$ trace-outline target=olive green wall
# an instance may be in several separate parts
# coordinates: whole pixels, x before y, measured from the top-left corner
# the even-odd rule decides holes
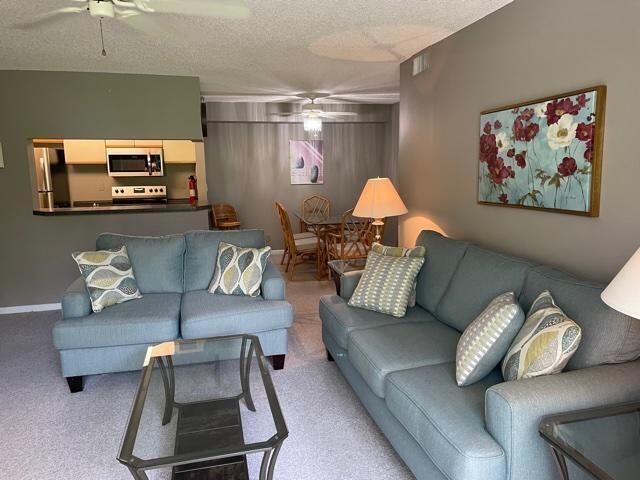
[[[77,268],[70,256],[71,251],[94,248],[96,234],[105,231],[154,235],[207,227],[207,212],[133,214],[43,217],[33,215],[30,176],[27,158],[27,140],[33,138],[148,138],[201,139],[199,105],[200,91],[198,78],[188,77],[25,71],[0,71],[0,135],[4,156],[5,168],[0,170],[0,307],[58,302],[65,288],[78,274]]]
[[[637,135],[636,107],[640,66],[638,60],[640,4],[637,0],[619,0],[612,2],[597,0],[518,0],[431,47],[429,70],[415,77],[411,76],[411,60],[401,64],[401,79],[399,178],[400,192],[410,211],[400,222],[401,243],[411,243],[420,227],[439,227],[451,236],[470,240],[513,254],[531,258],[597,280],[609,280],[640,244],[640,203],[637,198],[640,163],[635,142]],[[608,86],[602,179],[601,213],[599,218],[586,218],[560,214],[484,206],[476,204],[478,159],[479,113],[484,110],[588,87],[604,83]]]

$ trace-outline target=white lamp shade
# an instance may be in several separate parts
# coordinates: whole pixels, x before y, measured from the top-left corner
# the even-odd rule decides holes
[[[402,215],[409,212],[400,197],[389,178],[375,178],[368,180],[353,211],[353,215],[357,217],[380,219],[387,217]]]
[[[601,294],[602,300],[608,305],[618,311],[634,318],[640,319],[640,248],[625,265]]]

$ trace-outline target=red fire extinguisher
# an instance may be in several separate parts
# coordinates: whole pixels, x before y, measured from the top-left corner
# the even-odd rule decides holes
[[[197,186],[197,180],[195,176],[191,175],[188,180],[189,196],[189,202],[192,206],[196,204],[198,199]]]

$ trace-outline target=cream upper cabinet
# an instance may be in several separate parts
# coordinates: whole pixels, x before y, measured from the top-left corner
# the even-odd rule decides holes
[[[65,162],[68,164],[106,164],[106,155],[105,140],[69,140],[65,139],[63,142],[65,154]]]
[[[105,140],[105,144],[107,148],[129,147],[133,147],[135,146],[134,141],[133,139],[129,140],[116,140],[110,139],[112,140]]]
[[[163,148],[164,162],[168,164],[175,163],[196,163],[196,152],[194,142],[187,140],[164,140],[162,146]]]
[[[161,148],[163,145],[163,140],[136,140],[134,141],[135,147],[154,148]]]

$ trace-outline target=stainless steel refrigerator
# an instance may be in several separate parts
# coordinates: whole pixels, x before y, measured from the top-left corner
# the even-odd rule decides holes
[[[58,163],[58,155],[55,149],[51,148],[34,148],[34,156],[36,180],[36,186],[39,204],[40,208],[53,208],[54,204],[53,185],[51,171],[51,166]]]

